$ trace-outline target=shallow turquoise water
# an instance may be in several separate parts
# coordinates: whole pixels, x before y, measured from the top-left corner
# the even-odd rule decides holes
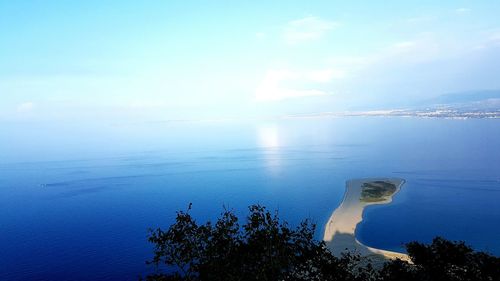
[[[249,204],[259,203],[278,210],[282,217],[295,224],[304,218],[312,218],[318,225],[317,237],[322,238],[323,225],[342,199],[346,179],[362,177],[400,177],[408,180],[392,204],[369,207],[357,233],[359,239],[370,246],[396,250],[410,240],[429,241],[433,236],[440,235],[450,239],[464,240],[475,247],[500,255],[500,203],[500,122],[496,120],[458,120],[402,118],[359,118],[323,118],[256,121],[183,122],[137,124],[2,124],[0,144],[0,250],[0,280],[24,280],[66,279],[70,276],[75,280],[134,280],[149,269],[143,262],[151,257],[151,249],[146,240],[148,227],[169,226],[178,209],[185,209],[192,201],[194,216],[201,221],[215,218],[225,205],[243,216]]]

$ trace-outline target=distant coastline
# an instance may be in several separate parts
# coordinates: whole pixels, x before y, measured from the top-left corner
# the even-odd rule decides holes
[[[357,111],[335,112],[327,112],[308,114],[298,114],[285,116],[288,118],[306,118],[329,117],[403,117],[426,118],[460,119],[500,119],[500,110],[490,110],[486,111],[482,110],[466,110],[450,109],[446,108],[438,109],[424,109],[420,110],[404,109],[375,110],[371,111]]]
[[[375,261],[380,260],[399,258],[405,260],[409,260],[408,256],[403,253],[396,252],[378,249],[367,246],[358,241],[355,236],[355,231],[357,226],[363,219],[364,210],[366,206],[377,204],[387,204],[392,202],[392,198],[401,188],[406,180],[395,178],[369,178],[365,179],[354,179],[346,182],[346,189],[343,200],[338,208],[332,214],[326,225],[323,239],[326,243],[328,248],[337,256],[346,250],[350,250],[371,258]]]

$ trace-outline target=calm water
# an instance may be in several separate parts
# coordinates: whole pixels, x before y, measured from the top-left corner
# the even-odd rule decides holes
[[[436,235],[463,240],[477,248],[500,255],[500,121],[496,120],[462,120],[395,118],[315,118],[245,122],[178,122],[170,123],[90,125],[80,124],[0,124],[0,280],[135,280],[149,268],[143,263],[151,257],[151,247],[146,240],[148,227],[167,226],[173,221],[176,210],[184,209],[193,202],[192,214],[200,221],[215,218],[224,206],[232,208],[240,215],[245,214],[247,205],[259,203],[278,210],[282,217],[293,223],[311,217],[318,225],[317,237],[322,238],[323,225],[341,201],[346,179],[361,177],[401,177],[408,181],[391,205],[369,207],[356,235],[369,246],[399,250],[403,243],[411,240],[428,241]]]

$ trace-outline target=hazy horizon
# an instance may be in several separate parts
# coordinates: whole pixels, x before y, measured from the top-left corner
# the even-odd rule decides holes
[[[437,4],[433,1],[368,3],[359,2],[315,1],[311,3],[254,1],[247,3],[216,1],[210,3],[149,1],[142,3],[131,1],[91,1],[71,2],[49,1],[1,1],[0,6],[0,122],[58,122],[66,120],[87,120],[91,122],[129,122],[179,119],[256,117],[344,110],[387,108],[410,105],[448,93],[494,89],[500,89],[500,24],[497,18],[500,5],[499,1],[442,1]]]

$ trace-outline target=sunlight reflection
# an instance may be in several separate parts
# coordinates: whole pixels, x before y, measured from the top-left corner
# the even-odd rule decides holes
[[[280,174],[282,162],[281,164],[280,144],[281,146],[280,139],[278,129],[273,125],[264,125],[258,127],[257,130],[258,144],[261,149],[263,156],[264,164],[268,172],[273,175]]]

